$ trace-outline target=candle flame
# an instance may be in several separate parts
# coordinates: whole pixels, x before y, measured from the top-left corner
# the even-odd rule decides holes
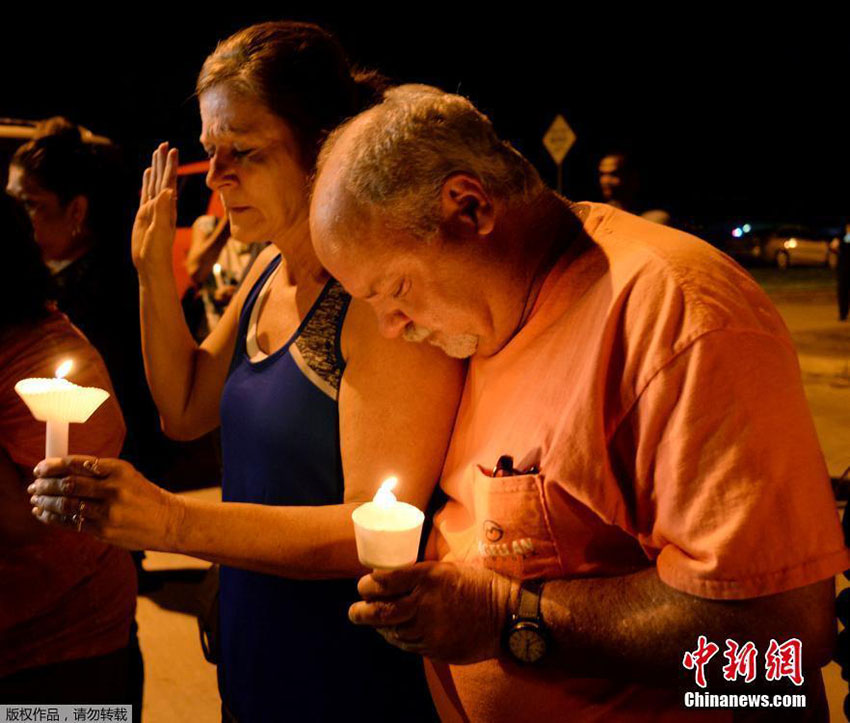
[[[71,370],[73,366],[73,361],[69,359],[60,364],[57,368],[55,373],[55,377],[61,379],[65,378]]]
[[[397,498],[392,491],[398,483],[398,477],[392,476],[384,480],[373,498],[373,502],[381,508],[389,508],[397,502]]]

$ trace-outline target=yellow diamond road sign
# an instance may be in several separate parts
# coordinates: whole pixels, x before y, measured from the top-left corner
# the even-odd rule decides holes
[[[563,116],[558,114],[543,138],[543,143],[549,152],[556,164],[560,165],[576,140],[575,134]]]

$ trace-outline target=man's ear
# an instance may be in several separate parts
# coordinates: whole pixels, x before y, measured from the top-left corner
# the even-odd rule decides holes
[[[89,206],[89,201],[87,197],[83,195],[79,195],[72,198],[68,205],[68,211],[72,223],[75,228],[81,229],[85,226],[88,214]]]
[[[473,235],[478,236],[487,236],[492,232],[494,223],[494,207],[491,199],[478,179],[466,173],[456,173],[447,178],[443,185],[441,195],[441,224],[450,236],[461,237]]]

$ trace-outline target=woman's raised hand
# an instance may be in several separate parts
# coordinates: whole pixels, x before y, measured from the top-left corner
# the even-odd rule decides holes
[[[140,204],[132,230],[132,257],[137,270],[156,269],[167,263],[170,269],[173,243],[176,229],[177,217],[177,180],[178,152],[176,148],[169,149],[168,143],[161,143],[153,154],[151,166],[146,169],[143,175]]]

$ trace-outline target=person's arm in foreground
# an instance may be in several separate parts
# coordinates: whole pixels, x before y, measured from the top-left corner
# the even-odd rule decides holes
[[[832,578],[785,593],[740,601],[709,600],[680,592],[662,582],[654,568],[622,577],[547,581],[543,590],[541,613],[553,640],[550,653],[538,669],[542,672],[547,669],[572,677],[622,677],[671,684],[683,678],[682,654],[695,648],[699,634],[724,645],[726,638],[754,642],[759,651],[767,650],[771,637],[781,643],[794,636],[802,641],[805,668],[821,667],[829,660],[835,637],[834,608],[834,584]],[[450,563],[425,562],[407,570],[374,572],[360,580],[359,593],[366,599],[351,606],[350,617],[354,623],[376,626],[390,643],[440,661],[462,664],[507,656],[502,652],[501,635],[516,604],[518,583],[486,569]]]
[[[372,313],[354,301],[349,312],[352,341],[356,340],[342,381],[339,400],[341,445],[346,499],[340,506],[286,507],[237,503],[211,503],[171,494],[144,479],[132,466],[117,460],[99,460],[97,479],[93,475],[90,458],[75,457],[42,461],[32,491],[42,521],[64,525],[63,515],[78,513],[80,502],[85,502],[83,530],[118,546],[178,552],[229,565],[295,578],[349,577],[363,572],[356,555],[351,512],[361,503],[370,500],[382,480],[391,474],[399,477],[398,498],[424,509],[439,476],[462,385],[464,366],[430,346],[381,338]]]

